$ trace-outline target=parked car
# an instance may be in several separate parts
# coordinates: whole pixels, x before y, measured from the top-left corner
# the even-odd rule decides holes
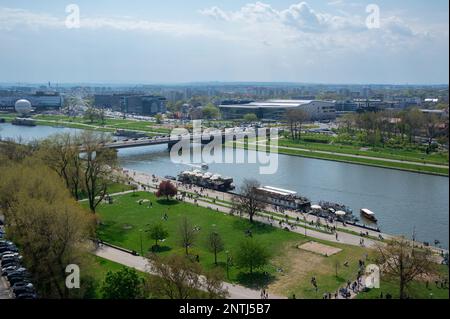
[[[37,297],[36,293],[23,293],[16,295],[16,299],[37,299]]]
[[[29,277],[23,274],[10,274],[7,279],[12,286],[18,283],[22,283],[26,282],[27,283],[32,283],[29,281]]]
[[[16,295],[27,293],[36,293],[34,287],[29,287],[26,286],[18,288],[14,289],[13,287],[13,293]]]
[[[34,286],[31,282],[23,281],[22,282],[18,282],[12,285],[11,286],[11,287],[13,290],[22,288],[26,287],[33,288],[34,290]]]

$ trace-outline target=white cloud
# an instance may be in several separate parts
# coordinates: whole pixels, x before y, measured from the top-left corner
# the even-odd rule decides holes
[[[184,36],[188,35],[199,36],[222,36],[221,32],[205,28],[202,25],[194,24],[158,22],[153,21],[134,19],[130,17],[80,17],[80,25],[81,29],[95,30],[100,29],[110,29],[122,31],[140,31],[152,33],[165,33],[177,36]],[[57,17],[42,13],[36,13],[21,9],[0,8],[0,30],[12,30],[19,27],[38,28],[65,28],[65,17]]]
[[[219,20],[238,23],[249,24],[274,24],[280,26],[288,27],[301,32],[357,31],[358,32],[368,31],[365,22],[365,18],[357,15],[334,15],[327,13],[321,13],[314,10],[305,2],[294,4],[283,10],[276,10],[271,5],[260,2],[246,4],[237,11],[225,11],[218,7],[214,7],[206,9],[200,11],[201,14]],[[404,21],[397,17],[394,16],[385,18],[382,22],[381,30],[405,36],[416,34]],[[344,2],[339,0],[329,3],[335,6]],[[365,10],[361,12],[365,15]]]

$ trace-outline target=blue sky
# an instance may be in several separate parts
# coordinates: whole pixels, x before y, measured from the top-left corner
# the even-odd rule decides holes
[[[174,1],[114,0],[79,1],[23,0],[0,0],[0,82],[42,82],[165,83],[199,81],[279,81],[321,83],[364,83],[425,84],[448,83],[449,31],[448,0],[312,0],[304,2],[293,0],[264,1],[238,0],[217,1],[209,0]],[[66,4],[76,4],[80,10],[80,28],[66,28]],[[376,4],[380,11],[379,28],[368,28],[366,6],[370,4]]]

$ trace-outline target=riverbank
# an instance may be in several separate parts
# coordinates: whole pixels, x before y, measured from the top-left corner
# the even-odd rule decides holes
[[[443,165],[397,160],[385,158],[379,158],[367,156],[344,153],[340,153],[308,149],[275,145],[273,148],[280,154],[325,160],[345,163],[383,168],[431,175],[449,177],[449,166]],[[236,141],[234,145],[241,148],[248,149],[251,144],[250,150],[254,150],[256,146],[263,141],[244,143],[246,142]],[[227,146],[231,147],[233,146],[230,142]]]

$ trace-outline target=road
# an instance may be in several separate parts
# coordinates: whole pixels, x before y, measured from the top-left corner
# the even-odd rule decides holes
[[[9,286],[5,278],[5,277],[0,276],[0,300],[3,299],[12,299],[11,291],[9,288]]]
[[[157,274],[151,270],[151,264],[148,259],[140,256],[135,256],[117,249],[107,246],[103,245],[94,252],[95,255],[123,265],[129,267],[133,268],[139,271],[149,273],[155,275]],[[223,287],[228,291],[229,295],[228,299],[261,299],[260,291],[251,289],[238,285],[234,285],[229,283],[223,282]],[[269,295],[269,299],[286,299],[285,297],[274,295]]]

